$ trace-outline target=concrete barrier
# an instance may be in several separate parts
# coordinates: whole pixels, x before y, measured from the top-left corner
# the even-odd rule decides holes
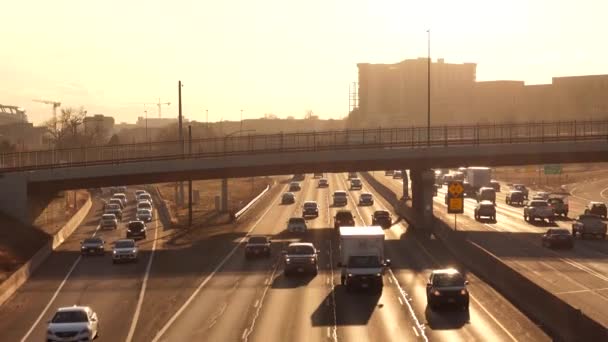
[[[435,218],[433,226],[433,234],[469,269],[493,287],[537,323],[557,341],[608,341],[608,330],[599,323],[587,316],[579,309],[567,303],[512,268],[490,252],[468,239],[466,231],[454,231],[447,223]],[[398,214],[402,217],[411,225],[415,227],[422,222],[422,218],[413,211],[406,203],[396,200],[397,195],[366,172],[364,176],[377,192],[388,200]]]
[[[177,218],[172,215],[168,205],[162,196],[160,191],[157,186],[147,186],[147,190],[151,195],[156,203],[159,203],[156,207],[163,225],[164,229],[175,227],[178,223]]]
[[[90,197],[84,204],[52,238],[41,248],[23,265],[12,274],[3,282],[0,285],[0,306],[6,302],[32,275],[36,270],[56,248],[62,244],[80,225],[89,212],[92,206],[92,201]]]
[[[237,219],[242,215],[254,204],[264,195],[268,192],[271,187],[270,183],[266,188],[246,205],[240,210],[236,213],[234,215],[235,219]]]

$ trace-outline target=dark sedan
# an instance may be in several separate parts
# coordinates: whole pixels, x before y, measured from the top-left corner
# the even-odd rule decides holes
[[[542,246],[549,248],[554,248],[561,247],[571,249],[574,247],[574,239],[571,234],[567,229],[553,228],[548,229],[546,233],[542,235]]]
[[[81,255],[105,255],[105,250],[104,246],[105,242],[101,238],[97,237],[88,238],[81,242]]]

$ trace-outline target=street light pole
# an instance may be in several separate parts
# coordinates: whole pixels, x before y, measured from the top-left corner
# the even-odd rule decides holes
[[[208,130],[209,127],[208,114],[208,110],[206,109],[205,108],[206,118],[206,126]]]
[[[179,130],[178,134],[179,140],[181,146],[182,158],[185,152],[184,149],[183,129],[182,104],[182,95],[181,97],[182,85],[181,79],[178,83],[178,130]],[[180,204],[184,204],[184,190],[183,183],[181,180],[179,183],[179,194]]]
[[[244,130],[243,129],[243,111],[241,108],[240,113],[240,131]]]
[[[431,66],[430,40],[430,29],[427,30],[428,36],[428,50],[427,73],[427,146],[430,146],[430,131],[431,133],[430,123],[431,117],[430,119],[431,113],[431,102],[430,98],[431,94],[431,82],[430,78]]]

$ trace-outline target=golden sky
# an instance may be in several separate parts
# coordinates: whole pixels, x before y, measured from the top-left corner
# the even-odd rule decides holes
[[[209,109],[209,121],[238,120],[242,108],[246,119],[261,117],[264,113],[300,117],[309,109],[323,118],[340,118],[347,113],[349,83],[357,80],[356,62],[394,63],[404,59],[427,56],[426,29],[432,29],[431,56],[455,63],[478,62],[477,80],[524,80],[527,84],[550,83],[552,76],[608,74],[608,25],[606,21],[608,0],[513,0],[509,1],[477,0],[444,1],[352,0],[224,0],[220,1],[188,0],[155,1],[151,0],[111,0],[97,1],[75,0],[0,0],[2,19],[0,26],[0,103],[18,105],[26,109],[31,121],[39,123],[49,118],[51,107],[30,101],[38,98],[61,101],[64,106],[84,106],[90,114],[101,113],[115,116],[118,121],[134,122],[144,111],[143,103],[155,102],[158,97],[172,105],[163,109],[163,116],[177,115],[177,80],[183,80],[184,115],[198,121],[205,121],[205,109]],[[147,106],[149,116],[156,116],[156,107]]]

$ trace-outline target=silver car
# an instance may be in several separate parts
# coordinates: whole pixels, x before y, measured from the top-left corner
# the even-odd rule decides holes
[[[103,229],[117,229],[118,225],[118,221],[115,214],[107,213],[102,215],[100,222],[100,228]]]
[[[145,222],[151,222],[153,218],[153,215],[152,210],[148,209],[138,209],[136,215],[136,220],[142,221]]]
[[[48,322],[46,341],[91,341],[99,335],[99,323],[97,315],[89,306],[73,306],[71,307],[63,307],[58,309],[51,320]]]
[[[112,255],[113,263],[122,262],[128,262],[132,261],[137,262],[138,256],[138,249],[135,243],[135,240],[131,239],[122,239],[115,242],[113,249]]]

